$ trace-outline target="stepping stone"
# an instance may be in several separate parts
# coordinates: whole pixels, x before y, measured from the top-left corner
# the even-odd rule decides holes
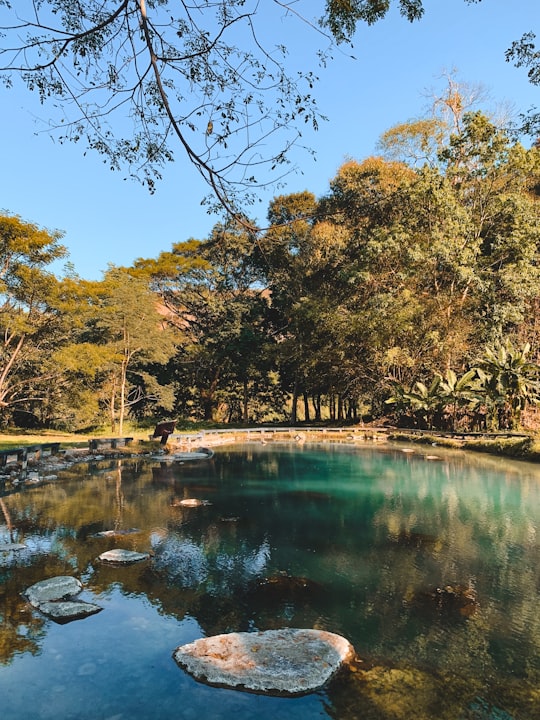
[[[57,576],[39,582],[33,585],[26,590],[24,594],[33,606],[39,608],[43,603],[69,599],[81,592],[82,588],[81,582],[75,578],[70,576]]]
[[[66,600],[68,601],[44,602],[39,606],[39,610],[44,614],[59,623],[66,623],[74,620],[81,619],[99,612],[104,609],[95,604],[81,601]]]
[[[143,553],[117,548],[105,552],[99,555],[99,558],[102,562],[114,564],[129,564],[148,559],[150,557],[148,553]]]
[[[302,695],[322,687],[343,664],[352,660],[355,656],[354,648],[344,637],[325,631],[309,629],[285,629],[251,633],[229,633],[201,639],[189,644],[177,647],[173,654],[175,661],[198,681],[213,685],[269,695]]]
[[[74,577],[66,576],[57,576],[37,583],[27,589],[24,594],[32,605],[44,614],[59,623],[64,623],[83,618],[101,611],[101,607],[92,603],[72,599],[82,591],[82,583]]]
[[[180,500],[173,500],[173,506],[176,507],[178,506],[183,507],[187,507],[192,508],[210,505],[212,504],[208,501],[195,498],[187,498]]]

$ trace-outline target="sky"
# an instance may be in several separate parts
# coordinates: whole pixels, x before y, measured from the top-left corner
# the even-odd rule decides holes
[[[540,0],[486,0],[470,6],[463,0],[424,0],[425,16],[412,25],[394,12],[374,26],[359,25],[352,49],[342,48],[324,70],[318,70],[319,83],[314,87],[320,112],[328,117],[316,133],[306,126],[303,141],[315,151],[315,161],[310,155],[294,156],[303,171],[289,176],[279,194],[309,190],[319,197],[328,191],[330,181],[346,159],[361,160],[376,153],[379,136],[392,126],[423,115],[427,111],[433,91],[443,92],[445,85],[444,75],[453,71],[458,80],[484,89],[487,98],[484,107],[490,111],[502,106],[518,114],[540,103],[540,88],[529,84],[525,70],[506,62],[504,52],[527,31],[534,31],[540,43]],[[137,258],[154,258],[178,241],[207,238],[219,217],[207,213],[201,202],[208,190],[191,165],[177,152],[175,162],[166,169],[153,195],[139,183],[124,179],[124,173],[112,172],[98,154],[86,153],[80,144],[60,144],[40,129],[37,118],[44,119],[47,113],[23,86],[8,90],[0,87],[0,212],[11,213],[48,230],[60,230],[76,273],[84,279],[99,280],[110,265],[130,266]],[[299,35],[286,36],[292,60],[306,62]],[[273,194],[266,193],[250,215],[263,224],[268,204]],[[283,37],[283,28],[268,27],[268,38]],[[64,262],[52,269],[61,276]]]

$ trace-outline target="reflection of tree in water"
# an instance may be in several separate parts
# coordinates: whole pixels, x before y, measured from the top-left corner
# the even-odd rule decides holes
[[[10,542],[20,542],[24,540],[25,548],[14,552],[0,553],[0,663],[9,664],[16,655],[26,653],[37,655],[40,651],[40,644],[46,634],[46,620],[30,606],[22,595],[23,591],[46,576],[67,574],[71,570],[70,566],[57,556],[49,556],[50,542],[42,537],[31,532],[31,521],[22,522],[17,513],[12,511],[4,498],[0,498],[0,507],[5,520]],[[21,525],[27,526],[28,535],[21,529]],[[15,502],[16,496],[12,494],[10,504]]]
[[[496,479],[497,493],[491,492],[489,475],[476,478],[470,469],[461,477],[456,468],[415,463],[408,474],[402,466],[399,482],[386,483],[384,477],[379,480],[386,500],[373,516],[374,542],[352,554],[343,546],[332,557],[321,554],[321,564],[334,562],[353,579],[357,576],[359,589],[354,600],[354,615],[346,622],[354,637],[364,637],[363,648],[385,665],[355,672],[335,693],[330,692],[330,714],[337,718],[433,718],[432,707],[437,707],[437,718],[477,720],[488,718],[522,718],[529,720],[540,716],[540,666],[540,615],[538,608],[540,569],[533,559],[537,555],[533,516],[538,490],[509,480],[507,487]],[[378,567],[375,584],[366,573],[363,591],[361,585],[363,569]],[[384,659],[391,658],[400,665],[391,668]],[[518,521],[510,520],[513,507]],[[507,514],[501,515],[500,506],[508,508]],[[500,498],[507,491],[510,498]]]
[[[122,489],[122,465],[121,461],[118,461],[116,470],[115,493],[116,509],[116,513],[113,528],[116,533],[122,528],[123,512],[125,502],[125,498]]]
[[[154,546],[154,556],[152,562],[152,571],[160,582],[165,582],[170,589],[175,587],[177,596],[188,590],[189,600],[188,611],[196,617],[199,623],[205,626],[205,621],[199,611],[203,608],[212,608],[208,621],[213,625],[217,617],[222,617],[222,625],[230,623],[238,629],[245,624],[246,609],[241,600],[249,583],[263,573],[270,558],[270,548],[267,540],[263,539],[257,547],[245,540],[240,540],[232,553],[221,540],[217,526],[212,525],[205,537],[198,540],[191,536],[172,533],[163,538]]]
[[[77,475],[77,493],[69,494],[60,482],[19,489],[9,495],[9,503],[6,497],[0,497],[0,510],[5,522],[5,530],[10,542],[24,543],[27,548],[13,552],[0,553],[0,662],[8,663],[17,655],[22,653],[39,654],[40,645],[46,634],[47,621],[27,603],[22,593],[29,587],[45,578],[54,576],[80,574],[80,567],[85,568],[88,562],[83,551],[79,559],[78,554],[84,546],[77,542],[79,524],[90,518],[95,519],[103,477],[95,483],[90,477],[82,484]],[[114,509],[114,525],[121,528],[124,507],[121,470],[115,477]]]
[[[40,650],[40,642],[45,636],[45,622],[43,618],[33,611],[21,595],[18,580],[11,577],[11,573],[0,570],[0,663],[7,664],[12,660],[15,655],[25,653],[38,654]],[[34,584],[31,580],[28,584]]]
[[[197,540],[193,535],[172,533],[156,539],[151,573],[155,573],[157,582],[165,582],[169,588],[166,593],[160,592],[160,599],[170,594],[171,588],[177,588],[177,597],[171,601],[176,607],[180,598],[184,611],[195,617],[207,635],[224,632],[285,627],[323,627],[324,623],[321,619],[321,610],[325,588],[308,578],[294,577],[272,568],[270,543],[265,537],[257,541],[252,537],[237,536],[235,522],[211,523]],[[228,536],[233,531],[236,541],[231,544]]]
[[[8,532],[8,536],[9,542],[14,543],[15,541],[14,527],[9,510],[3,498],[0,496],[0,508],[4,517],[6,525],[6,528]]]

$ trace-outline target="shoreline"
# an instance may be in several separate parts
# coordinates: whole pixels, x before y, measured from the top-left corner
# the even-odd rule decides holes
[[[521,433],[458,433],[410,430],[387,427],[355,426],[328,428],[296,427],[275,427],[211,429],[171,434],[166,445],[162,446],[158,440],[135,438],[128,444],[114,447],[106,443],[93,450],[91,436],[84,440],[72,438],[63,440],[68,445],[55,454],[30,456],[27,462],[7,462],[0,470],[0,486],[38,483],[53,479],[53,474],[76,464],[111,459],[163,454],[164,458],[177,452],[188,454],[207,447],[213,448],[225,445],[286,443],[302,445],[307,442],[346,444],[352,446],[368,443],[380,443],[393,442],[399,445],[429,446],[466,451],[534,463],[540,462],[540,449],[535,447],[532,435]],[[47,444],[49,435],[41,438]],[[14,456],[17,448],[12,446]]]

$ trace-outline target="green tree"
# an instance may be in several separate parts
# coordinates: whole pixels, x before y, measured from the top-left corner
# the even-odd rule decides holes
[[[123,268],[111,267],[100,282],[73,280],[77,301],[72,317],[73,327],[70,341],[51,353],[51,362],[62,369],[63,381],[56,389],[55,404],[63,408],[64,417],[71,419],[76,426],[92,426],[99,422],[104,406],[113,432],[122,435],[127,411],[144,401],[167,406],[168,389],[158,381],[159,370],[174,352],[174,340],[165,316],[160,310],[159,299],[149,288],[147,279],[134,271]]]
[[[261,274],[253,258],[255,238],[236,221],[232,220],[215,226],[209,240],[202,242],[193,240],[175,244],[171,252],[163,252],[155,261],[140,261],[136,267],[149,275],[153,289],[159,296],[178,335],[177,352],[169,365],[178,386],[177,405],[187,414],[194,404],[205,420],[213,420],[220,401],[230,408],[241,396],[239,418],[246,421],[249,417],[250,387],[261,389],[268,386],[271,365],[267,352],[266,314],[268,307],[268,298],[261,283]]]
[[[44,230],[15,216],[0,215],[0,328],[1,332],[0,359],[0,408],[19,408],[25,410],[42,399],[48,383],[52,383],[59,370],[46,362],[49,355],[58,344],[66,340],[66,324],[68,317],[62,298],[62,282],[58,281],[49,269],[50,264],[66,255],[66,248],[59,243],[61,233]]]
[[[151,382],[148,369],[155,364],[165,364],[174,353],[174,339],[165,316],[159,311],[158,298],[150,291],[147,280],[124,269],[112,267],[104,276],[101,303],[96,320],[96,330],[102,334],[101,341],[105,346],[110,373],[110,385],[109,408],[111,425],[114,430],[118,421],[118,434],[123,435],[123,425],[128,407],[141,400],[148,391],[148,384],[154,385],[149,389],[157,391],[159,386]]]
[[[322,396],[332,394],[341,397],[341,391],[346,383],[343,374],[335,375],[340,362],[343,340],[339,332],[345,312],[340,306],[342,299],[348,295],[347,276],[344,265],[347,236],[338,225],[328,221],[321,212],[314,195],[307,191],[274,198],[269,206],[268,219],[271,227],[259,241],[258,247],[270,297],[277,343],[276,356],[279,364],[282,387],[291,396],[290,422],[296,424],[298,417],[298,403],[303,397],[305,421],[310,421],[309,398],[313,400],[315,419],[321,420]]]

